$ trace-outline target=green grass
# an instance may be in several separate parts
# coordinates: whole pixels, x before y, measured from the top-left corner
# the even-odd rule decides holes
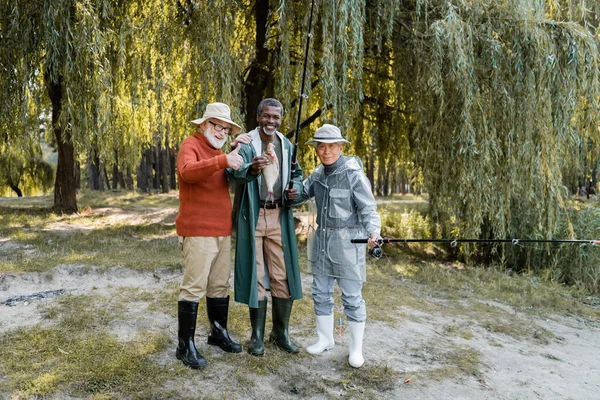
[[[410,213],[413,210],[421,214],[426,214],[429,208],[428,202],[415,200],[416,201],[395,202],[387,203],[378,205],[379,209],[385,208],[389,213],[404,214]]]
[[[481,355],[478,351],[467,346],[454,346],[448,351],[442,353],[440,359],[443,365],[440,367],[429,370],[425,375],[434,379],[441,380],[450,379],[462,376],[473,376],[481,380],[482,378],[482,374],[480,370],[482,366]]]
[[[75,216],[58,216],[45,209],[3,208],[0,220],[0,235],[17,244],[0,253],[0,270],[14,272],[44,271],[60,264],[78,264],[106,267],[120,266],[143,271],[152,271],[158,268],[181,268],[180,256],[177,245],[174,222],[168,219],[153,223],[143,222],[132,224],[128,221],[113,223],[108,223],[108,217],[97,214],[90,210]],[[51,228],[57,224],[61,224],[56,228]],[[172,214],[177,213],[174,208]]]
[[[101,192],[88,190],[84,190],[78,197],[78,204],[80,208],[84,208],[89,207],[93,208],[102,207],[156,207],[179,208],[179,201],[177,196],[177,192],[173,192],[166,194],[144,194],[136,192],[130,192],[126,191],[120,192]]]
[[[166,378],[163,368],[151,361],[154,355],[167,347],[169,340],[165,335],[146,335],[127,342],[120,342],[101,329],[86,329],[84,334],[78,330],[59,328],[44,328],[37,326],[11,332],[0,337],[0,357],[3,361],[4,372],[10,375],[9,383],[0,381],[0,391],[9,391],[24,397],[44,396],[64,389],[78,396],[87,396],[102,393],[139,393],[139,398],[143,398],[155,391]]]

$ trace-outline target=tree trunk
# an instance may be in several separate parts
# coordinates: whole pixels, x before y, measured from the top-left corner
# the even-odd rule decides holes
[[[170,186],[172,190],[176,190],[177,188],[176,173],[176,158],[175,156],[176,152],[172,149],[171,148],[169,152],[170,166]]]
[[[148,188],[147,193],[151,193],[151,192],[154,187],[154,178],[153,180],[154,174],[154,153],[153,146],[149,146],[149,147],[146,151],[146,176],[148,180],[147,187]]]
[[[81,189],[81,166],[79,161],[75,161],[75,182],[76,194],[78,190]]]
[[[118,152],[115,150],[114,154],[115,158],[113,166],[112,179],[112,186],[113,190],[117,190],[117,189],[119,182],[119,176],[118,157]],[[123,184],[121,187],[123,188]]]
[[[98,190],[102,191],[104,189],[103,184],[101,179],[100,168],[100,161],[97,150],[94,147],[88,156],[89,159],[88,166],[89,181],[90,189],[94,190]]]
[[[160,145],[158,146],[152,146],[152,153],[154,173],[153,176],[153,186],[152,184],[153,189],[158,190],[160,187]]]
[[[15,185],[9,183],[9,187],[15,192],[18,197],[23,197],[23,194],[19,187]]]
[[[168,147],[160,150],[161,159],[160,157],[161,173],[161,185],[162,193],[169,193],[169,182],[168,175],[169,171],[168,158]]]
[[[391,194],[390,191],[390,168],[389,163],[391,163],[391,161],[388,161],[388,168],[384,171],[383,194],[385,196],[387,196]]]
[[[372,190],[374,192],[376,188],[375,189],[374,168],[374,147],[372,147],[371,152],[371,153],[368,157],[366,167],[367,165],[366,172],[367,177],[371,184]]]
[[[269,7],[269,0],[256,0],[254,7],[256,23],[255,49],[256,49],[255,57],[248,69],[244,84],[244,88],[246,103],[246,110],[245,121],[246,129],[250,130],[257,126],[256,116],[258,105],[264,97],[268,97],[273,95],[267,93],[267,89],[269,81],[273,81],[272,76],[272,70],[269,66],[269,52],[265,45],[266,38]]]
[[[148,180],[146,172],[147,171],[146,164],[147,160],[146,159],[145,151],[142,151],[141,159],[136,171],[137,183],[137,187],[143,192],[148,192],[148,187],[147,182]]]
[[[78,212],[76,196],[75,153],[71,133],[68,127],[63,128],[59,124],[59,116],[61,112],[62,104],[62,77],[56,81],[50,80],[48,84],[48,93],[52,106],[52,125],[58,152],[58,160],[55,183],[53,211],[57,213],[72,214]]]
[[[111,186],[110,181],[106,170],[106,166],[107,165],[103,164],[102,169],[102,171],[107,189],[107,190],[111,190]]]
[[[124,177],[123,176],[124,182],[124,184],[128,191],[129,190],[133,190],[134,185],[133,184],[133,178],[131,174],[131,167],[129,166],[127,166],[126,173]]]

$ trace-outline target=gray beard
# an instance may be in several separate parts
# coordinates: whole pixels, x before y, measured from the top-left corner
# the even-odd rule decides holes
[[[263,127],[261,127],[262,132],[267,135],[269,136],[273,136],[277,130],[278,129],[273,129],[272,131],[268,131]]]
[[[205,132],[204,135],[207,139],[209,141],[210,145],[216,149],[221,149],[226,142],[227,140],[227,138],[220,140],[221,141],[218,140],[212,135]]]

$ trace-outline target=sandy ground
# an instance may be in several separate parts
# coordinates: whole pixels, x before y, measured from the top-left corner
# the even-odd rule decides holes
[[[600,325],[576,318],[556,317],[531,321],[551,332],[553,336],[549,342],[539,341],[532,337],[519,339],[500,333],[487,331],[465,318],[421,312],[404,307],[397,311],[405,317],[392,324],[370,321],[367,325],[364,346],[365,362],[387,365],[400,373],[401,379],[392,391],[381,392],[381,398],[443,399],[600,399]],[[124,287],[141,288],[151,291],[180,280],[179,274],[158,277],[152,273],[140,273],[123,269],[104,271],[76,266],[57,266],[48,272],[23,274],[2,274],[0,281],[0,334],[8,330],[45,323],[40,316],[39,308],[66,293],[77,294],[101,294],[110,297]],[[403,381],[423,371],[430,370],[439,363],[435,356],[446,347],[465,345],[481,353],[484,364],[480,376],[463,376],[450,380],[411,379],[407,384]],[[348,334],[344,334],[334,349],[320,356],[306,357],[289,371],[290,376],[310,374],[326,381],[339,379],[339,364],[345,360]],[[176,342],[176,319],[165,314],[153,313],[145,322],[121,323],[113,328],[117,336],[125,338],[140,330],[168,330]],[[297,398],[305,396],[286,392],[277,381],[277,377],[266,377],[262,383],[244,394],[248,398]],[[474,334],[472,338],[464,339],[456,335],[446,336],[442,327],[449,325],[468,327]],[[205,382],[190,389],[201,397],[210,392],[212,384]],[[360,394],[352,394],[352,387],[340,391],[339,395],[360,398]],[[310,338],[301,336],[297,342],[303,346],[310,345]],[[167,363],[172,355],[170,351],[160,356]],[[37,298],[13,300],[18,297],[38,294]],[[202,343],[206,334],[199,331],[197,342]],[[205,356],[210,357],[215,351],[210,348]],[[491,306],[504,307],[500,304],[490,303]]]

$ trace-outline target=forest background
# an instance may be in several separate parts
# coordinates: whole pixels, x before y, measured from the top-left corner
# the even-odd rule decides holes
[[[302,145],[320,124],[334,123],[352,143],[347,152],[360,156],[377,195],[426,191],[430,197],[424,237],[552,239],[556,238],[600,238],[600,220],[597,209],[570,200],[583,186],[596,187],[599,131],[598,34],[600,3],[589,0],[481,0],[463,1],[315,0],[313,35],[309,46],[306,95],[301,117],[299,163],[309,173],[318,160]],[[255,127],[256,106],[263,97],[277,97],[287,110],[281,130],[291,138],[294,132],[311,1],[265,0],[160,1],[152,0],[0,0],[0,190],[26,195],[53,188],[55,213],[76,213],[78,188],[101,190],[123,188],[166,192],[176,188],[174,164],[179,143],[192,132],[189,121],[200,116],[208,102],[221,101],[231,105],[234,116],[247,130]],[[455,259],[487,263],[498,261],[511,270],[536,272],[548,280],[576,285],[594,293],[600,290],[600,260],[592,246],[464,246],[448,249]],[[385,233],[394,236],[395,215],[386,218]],[[56,158],[56,172],[48,161],[48,153]]]

